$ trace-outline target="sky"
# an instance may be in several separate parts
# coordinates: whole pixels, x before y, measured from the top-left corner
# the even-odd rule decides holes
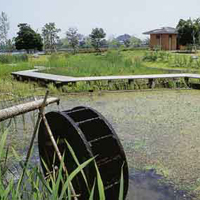
[[[196,18],[200,17],[200,0],[0,0],[0,12],[5,12],[9,19],[10,24],[9,37],[16,36],[18,29],[17,25],[20,23],[27,23],[35,30],[41,31],[42,27],[47,23],[51,22],[55,22],[57,28],[62,30],[59,36],[64,37],[67,30],[71,27],[76,27],[81,34],[85,35],[89,35],[94,27],[103,28],[107,34],[107,38],[120,35],[126,33],[143,39],[146,37],[141,33],[147,31],[165,26],[175,27],[180,19]]]

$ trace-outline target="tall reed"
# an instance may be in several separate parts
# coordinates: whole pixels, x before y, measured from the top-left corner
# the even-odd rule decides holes
[[[26,177],[24,181],[21,182],[22,177],[21,175],[17,181],[15,181],[14,178],[7,179],[5,175],[9,173],[7,166],[6,167],[7,154],[5,150],[6,142],[7,132],[1,133],[0,148],[0,199],[3,200],[9,200],[7,199],[18,200],[28,199],[33,200],[44,200],[49,199],[54,200],[61,199],[74,199],[70,189],[70,185],[75,177],[80,173],[85,177],[83,169],[92,162],[94,162],[94,157],[80,164],[71,146],[65,141],[71,154],[77,164],[77,168],[68,175],[63,174],[62,166],[64,161],[64,155],[58,169],[53,169],[53,171],[48,171],[48,176],[44,177],[40,167],[38,166],[30,166],[26,167],[25,173]],[[104,186],[101,177],[100,173],[96,164],[95,163],[96,168],[97,176],[93,186],[89,191],[89,200],[96,199],[95,192],[95,188],[97,187],[98,196],[100,200],[105,200],[105,195]],[[123,190],[124,186],[123,179],[123,166],[122,168],[121,179],[120,183],[119,196],[119,200],[124,200]],[[13,148],[13,154],[20,163],[22,170],[25,166],[22,164],[21,159]],[[48,166],[44,163],[44,164],[48,170]],[[87,182],[86,178],[84,182]],[[60,188],[61,184],[63,186]]]

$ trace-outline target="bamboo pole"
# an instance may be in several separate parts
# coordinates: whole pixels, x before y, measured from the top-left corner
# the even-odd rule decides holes
[[[42,112],[42,119],[44,123],[45,126],[50,138],[54,148],[61,164],[62,164],[63,171],[65,172],[67,176],[69,175],[67,169],[65,165],[62,161],[62,156],[60,152],[56,142],[53,136],[52,132],[50,128],[47,120],[44,114]],[[73,186],[71,182],[70,181],[69,186],[73,196],[74,200],[78,200],[76,193]]]
[[[38,102],[42,105],[39,106],[39,112],[36,124],[34,130],[29,148],[27,154],[23,170],[22,175],[20,181],[20,185],[21,185],[29,160],[32,150],[32,149],[36,134],[37,134],[39,126],[41,120],[43,120],[46,128],[51,140],[58,157],[62,165],[63,170],[66,174],[68,177],[68,172],[66,167],[64,163],[62,163],[62,156],[60,152],[56,142],[54,138],[50,128],[47,120],[44,113],[45,106],[51,103],[58,102],[59,102],[59,99],[55,98],[47,98],[49,93],[49,91],[47,91],[43,100],[42,103]],[[71,182],[68,184],[70,184],[69,186],[73,196],[74,200],[78,200],[78,199],[73,186]],[[26,106],[30,109],[30,105]],[[35,104],[38,105],[38,104],[39,103]],[[17,113],[17,108],[16,111]]]
[[[45,106],[46,106],[48,94],[49,94],[49,91],[47,91],[44,98],[42,103],[39,109],[38,117],[37,120],[36,125],[35,125],[33,134],[31,140],[27,154],[26,159],[25,161],[23,170],[22,175],[20,181],[20,186],[23,180],[24,176],[29,160],[31,154],[34,141],[39,127],[40,122],[42,118],[42,114],[44,111]]]
[[[60,100],[57,98],[47,98],[49,93],[49,91],[47,91],[43,100],[38,100],[22,104],[8,108],[1,110],[0,111],[0,122],[12,117],[29,112],[34,110],[39,109],[38,117],[31,140],[29,147],[24,165],[23,171],[20,180],[19,186],[21,186],[27,167],[32,150],[33,145],[39,126],[41,120],[43,120],[46,128],[51,140],[58,157],[62,165],[63,171],[65,172],[68,177],[68,172],[66,167],[64,163],[62,164],[62,157],[58,147],[52,133],[47,120],[44,114],[45,105],[46,106],[55,102],[59,103]],[[73,196],[74,200],[78,200],[78,199],[73,186],[71,182],[69,186]]]
[[[5,120],[22,114],[38,109],[40,109],[43,104],[43,100],[42,99],[40,100],[33,101],[26,103],[25,103],[18,105],[7,108],[0,110],[0,122]],[[59,98],[51,97],[47,99],[46,98],[45,106],[46,106],[53,103],[59,103]]]

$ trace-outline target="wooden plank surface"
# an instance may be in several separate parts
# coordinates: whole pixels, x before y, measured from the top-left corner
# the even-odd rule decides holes
[[[30,78],[40,79],[53,81],[58,82],[65,82],[70,80],[74,77],[66,76],[64,76],[49,74],[36,72],[39,70],[25,70],[27,71],[22,71],[14,72],[10,73],[14,76],[18,76]]]
[[[200,74],[189,74],[185,73],[177,74],[161,74],[141,75],[130,75],[124,76],[126,75],[120,76],[101,76],[81,77],[77,77],[65,76],[42,73],[39,73],[37,69],[34,70],[31,70],[21,71],[10,73],[14,76],[18,76],[29,78],[39,79],[52,81],[55,82],[67,83],[72,82],[87,81],[91,81],[110,80],[120,80],[143,79],[150,79],[169,78],[195,78],[200,79]]]

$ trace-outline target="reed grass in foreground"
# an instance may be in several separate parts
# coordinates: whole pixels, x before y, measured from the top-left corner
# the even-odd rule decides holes
[[[64,174],[62,168],[64,157],[60,165],[59,169],[53,169],[53,171],[49,171],[47,177],[44,177],[40,167],[38,166],[33,167],[28,165],[25,169],[25,181],[22,180],[22,176],[15,182],[13,178],[7,179],[5,174],[9,173],[8,168],[6,164],[7,158],[7,154],[4,150],[6,143],[7,132],[3,132],[5,133],[1,133],[0,148],[0,200],[6,200],[10,199],[15,200],[21,200],[25,199],[36,200],[41,200],[52,199],[50,200],[74,199],[73,193],[71,191],[71,185],[74,178],[81,172],[84,177],[84,173],[83,169],[92,162],[94,162],[94,157],[78,165],[74,171],[68,175]],[[98,199],[105,200],[105,196],[104,187],[97,165],[95,163],[97,174],[96,180],[94,183],[92,189],[88,188],[89,196],[88,200]],[[123,171],[122,169],[121,177],[119,195],[119,200],[124,200],[123,189]],[[21,164],[22,170],[24,169],[21,159],[13,148],[13,153],[15,157]],[[70,152],[77,163],[76,155],[70,146]],[[95,188],[97,189],[97,193],[95,195]],[[76,197],[79,199],[79,193]],[[68,142],[67,144],[68,148],[69,146]],[[46,166],[47,170],[49,168]]]

